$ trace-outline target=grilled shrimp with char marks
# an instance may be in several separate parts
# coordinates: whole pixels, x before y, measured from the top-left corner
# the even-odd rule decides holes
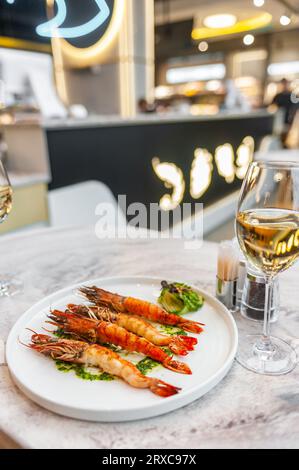
[[[162,333],[151,324],[138,316],[112,312],[108,308],[96,306],[91,307],[82,305],[69,304],[68,309],[72,312],[84,317],[97,319],[114,323],[137,335],[146,339],[157,346],[167,346],[172,353],[184,356],[188,354],[188,352],[194,350],[194,346],[198,343],[196,338],[181,335],[175,336],[169,336]]]
[[[184,318],[167,312],[160,307],[152,303],[131,297],[126,297],[111,293],[102,289],[92,286],[94,287],[86,287],[80,288],[79,292],[85,296],[88,300],[96,305],[102,305],[121,313],[128,313],[144,317],[155,322],[167,325],[177,326],[183,329],[183,330],[199,334],[203,331],[203,324],[190,320]]]
[[[74,334],[89,341],[103,343],[111,343],[119,346],[128,351],[141,353],[160,363],[166,368],[179,373],[188,374],[192,373],[188,365],[184,363],[175,360],[159,347],[151,343],[147,340],[138,336],[115,324],[109,322],[84,318],[79,315],[67,312],[62,312],[58,310],[53,310],[49,316],[50,320],[49,323],[58,327],[62,328],[65,333]]]
[[[105,372],[121,378],[128,384],[133,387],[143,389],[148,389],[153,393],[162,397],[168,397],[178,393],[181,389],[158,379],[147,377],[140,373],[136,366],[120,357],[118,354],[100,345],[91,345],[85,342],[55,338],[45,335],[34,334],[28,347],[38,352],[55,360],[61,360],[67,362],[97,367]]]

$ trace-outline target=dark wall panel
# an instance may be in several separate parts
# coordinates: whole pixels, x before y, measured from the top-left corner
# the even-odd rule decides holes
[[[203,121],[188,121],[140,125],[127,125],[116,127],[75,128],[65,129],[48,129],[47,135],[52,176],[51,189],[89,180],[98,180],[107,184],[111,189],[116,197],[120,194],[126,194],[128,203],[137,202],[142,202],[146,204],[159,201],[162,195],[168,191],[154,173],[151,162],[154,157],[158,157],[163,162],[172,162],[178,165],[184,173],[186,184],[185,202],[191,201],[189,188],[190,178],[190,171],[195,149],[199,147],[206,148],[214,155],[216,147],[228,142],[232,144],[236,151],[245,136],[251,135],[258,145],[262,137],[272,133],[273,118],[269,115],[264,117]],[[238,179],[232,184],[227,184],[223,177],[219,176],[214,164],[213,180],[210,187],[199,202],[210,203],[233,191],[241,185]]]

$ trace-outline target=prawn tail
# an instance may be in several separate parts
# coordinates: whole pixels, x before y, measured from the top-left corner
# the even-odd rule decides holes
[[[194,333],[199,334],[203,332],[203,326],[205,326],[204,324],[190,320],[184,319],[182,319],[179,323],[179,325],[183,330]]]
[[[192,372],[188,365],[186,364],[172,359],[172,357],[169,357],[163,361],[163,366],[168,369],[178,373],[190,375],[192,374]]]
[[[181,389],[178,387],[176,387],[158,379],[152,379],[151,382],[150,386],[150,390],[155,394],[161,397],[168,397],[177,394]]]
[[[175,354],[185,356],[191,351],[194,350],[194,346],[198,343],[196,338],[180,335],[180,336],[173,337],[173,338],[169,344],[169,349]]]

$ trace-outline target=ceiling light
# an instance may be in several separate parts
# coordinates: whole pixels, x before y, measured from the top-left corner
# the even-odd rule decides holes
[[[265,0],[253,0],[254,5],[257,7],[261,7],[265,4]]]
[[[208,44],[209,43],[205,41],[201,41],[198,46],[199,51],[201,52],[205,52],[207,51],[209,46]]]
[[[255,40],[255,37],[253,35],[249,34],[248,34],[244,36],[243,41],[244,45],[248,46],[253,44]]]
[[[290,24],[291,22],[291,18],[286,14],[285,14],[280,17],[280,23],[282,26],[286,26]]]
[[[232,26],[228,27],[221,26],[217,28],[213,28],[202,26],[197,27],[195,21],[195,26],[192,31],[192,39],[197,41],[224,36],[235,34],[239,34],[243,32],[255,31],[259,29],[264,28],[269,25],[272,21],[272,15],[267,12],[261,12],[253,17],[238,21]]]
[[[214,15],[208,16],[206,17],[203,22],[206,27],[211,28],[216,28],[214,29],[221,28],[230,27],[236,24],[237,20],[236,16],[231,14],[216,14],[218,15]]]

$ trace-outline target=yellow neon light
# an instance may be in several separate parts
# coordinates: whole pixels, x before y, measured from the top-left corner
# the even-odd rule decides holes
[[[162,210],[168,211],[173,210],[180,205],[183,199],[185,191],[185,183],[183,173],[181,169],[173,163],[167,163],[169,162],[161,163],[158,157],[152,160],[152,165],[154,170],[156,174],[164,183],[167,188],[173,189],[172,194],[164,194],[160,201],[160,206]]]
[[[190,194],[194,199],[198,199],[206,192],[210,185],[212,180],[213,165],[212,162],[213,158],[211,154],[205,149],[198,148],[195,151],[190,174]]]
[[[109,26],[101,39],[91,46],[84,48],[79,48],[74,46],[64,39],[59,39],[61,45],[61,49],[64,57],[67,61],[69,65],[80,68],[87,67],[99,63],[99,57],[110,47],[120,30],[124,16],[125,0],[115,0],[113,14]],[[53,16],[53,9],[52,14]]]
[[[215,159],[217,166],[218,172],[220,176],[224,177],[227,183],[231,183],[234,181],[235,177],[234,155],[234,151],[232,145],[227,143],[221,146],[217,147],[215,154]]]
[[[243,140],[242,144],[240,146],[237,151],[237,158],[236,163],[238,167],[236,170],[236,174],[239,179],[244,179],[246,175],[248,168],[250,164],[253,160],[254,155],[255,145],[254,139],[250,136],[246,136]]]
[[[240,179],[244,179],[249,165],[253,159],[255,145],[254,140],[251,136],[247,136],[243,140],[237,151],[236,163],[232,145],[227,143],[218,147],[215,152],[215,161],[219,176],[224,178],[229,185],[234,182],[236,176]],[[158,177],[164,184],[166,188],[173,190],[171,194],[165,194],[160,201],[160,206],[162,210],[168,211],[173,210],[180,205],[184,197],[186,185],[184,175],[181,169],[173,163],[167,162],[161,163],[159,158],[153,158],[152,163],[154,171]],[[213,175],[213,155],[206,149],[198,147],[195,151],[190,173],[190,194],[193,199],[198,199],[205,194],[211,184]],[[298,236],[293,243],[299,245],[299,229]]]
[[[10,48],[15,49],[21,49],[39,52],[51,53],[51,46],[46,44],[36,43],[30,41],[18,39],[2,36],[0,36],[0,47]]]
[[[195,40],[199,40],[211,38],[228,35],[236,34],[248,31],[256,30],[264,27],[268,25],[272,22],[272,16],[269,12],[264,12],[257,16],[240,21],[238,21],[235,25],[228,27],[214,29],[205,27],[198,28],[194,28],[192,32],[192,38]]]

